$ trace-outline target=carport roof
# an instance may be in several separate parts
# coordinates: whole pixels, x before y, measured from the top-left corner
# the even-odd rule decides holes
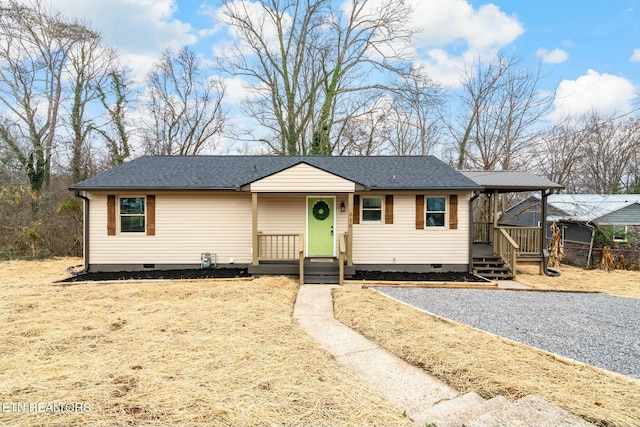
[[[525,171],[462,171],[461,173],[484,188],[483,192],[491,193],[495,191],[502,192],[519,192],[548,190],[559,190],[564,188],[562,185],[555,183],[544,177]]]

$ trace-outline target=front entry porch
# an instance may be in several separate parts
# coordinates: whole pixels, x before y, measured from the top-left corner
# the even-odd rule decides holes
[[[354,274],[351,239],[353,219],[353,193],[321,194],[264,194],[252,193],[252,262],[248,269],[250,275],[277,274],[296,276],[300,277],[300,283],[333,283],[342,284],[344,277]],[[281,232],[287,230],[301,231],[296,233]]]

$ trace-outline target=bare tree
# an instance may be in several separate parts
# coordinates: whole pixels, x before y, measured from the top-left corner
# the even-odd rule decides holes
[[[5,109],[4,118],[0,123],[0,143],[13,153],[28,178],[30,189],[38,193],[49,186],[52,167],[52,160],[60,118],[65,86],[64,74],[67,69],[70,53],[78,43],[95,40],[99,35],[77,21],[67,19],[44,8],[38,2],[28,5],[12,0],[0,3],[0,99],[0,103]]]
[[[429,155],[438,143],[441,132],[442,120],[439,111],[443,108],[445,100],[443,90],[428,78],[418,69],[403,78],[394,92],[394,107],[389,116],[390,125],[393,128],[389,135],[388,145],[393,154],[402,155]]]
[[[367,73],[380,76],[386,73],[405,74],[407,63],[402,60],[404,51],[413,32],[406,27],[410,10],[407,2],[400,0],[349,0],[340,11],[334,11],[331,0],[259,0],[255,2],[224,0],[222,8],[223,22],[229,26],[232,34],[242,41],[230,46],[223,65],[229,73],[242,76],[252,84],[255,97],[246,106],[246,110],[272,132],[273,140],[263,139],[275,153],[291,155],[300,154],[330,154],[341,150],[333,129],[338,124],[338,134],[344,130],[347,120],[363,105],[346,99],[357,93],[382,88],[381,84],[367,77]]]
[[[585,153],[583,139],[584,130],[582,124],[573,118],[555,124],[546,132],[541,134],[532,151],[533,157],[538,163],[531,166],[552,181],[565,186],[566,192],[575,193],[583,191],[583,182],[581,170],[584,162]]]
[[[526,165],[528,161],[523,155],[527,146],[534,141],[539,130],[540,119],[549,112],[553,101],[553,96],[539,94],[538,85],[541,75],[540,67],[533,72],[521,66],[517,58],[498,55],[493,61],[486,65],[478,61],[472,73],[468,71],[464,79],[462,99],[465,110],[460,122],[461,126],[453,126],[458,154],[457,168],[471,167],[485,169],[515,169]]]
[[[391,126],[388,120],[390,115],[393,114],[393,107],[391,98],[382,98],[372,106],[360,114],[354,115],[347,120],[342,130],[340,139],[342,140],[340,155],[351,155],[368,156],[384,154],[387,148],[386,143],[390,138]]]
[[[101,104],[107,113],[108,119],[106,123],[95,128],[105,141],[109,153],[107,163],[110,166],[116,166],[122,164],[131,154],[129,139],[128,122],[126,118],[128,104],[132,101],[132,96],[126,75],[126,70],[112,70],[108,75],[107,81],[97,87]]]
[[[534,152],[539,164],[535,167],[550,179],[563,185],[568,193],[595,193],[604,194],[620,192],[624,193],[637,191],[638,177],[638,159],[640,155],[640,118],[631,115],[602,117],[597,111],[582,116],[570,118],[556,124],[547,132],[540,137]]]
[[[153,154],[180,155],[196,155],[206,148],[214,149],[218,138],[223,133],[226,117],[222,104],[225,89],[220,80],[204,74],[201,66],[201,62],[194,52],[185,47],[175,54],[170,50],[166,50],[152,72],[148,76],[148,88],[144,105],[145,117],[149,117],[145,123],[144,144],[147,152]]]
[[[593,112],[585,118],[583,176],[585,180],[584,186],[587,191],[604,194],[625,191],[626,179],[630,174],[635,166],[635,161],[640,150],[640,123],[635,117],[620,119],[610,117],[604,121],[599,114]]]
[[[69,142],[71,154],[70,167],[73,182],[77,182],[85,179],[92,174],[92,163],[94,162],[90,134],[96,130],[102,118],[96,117],[89,112],[92,103],[99,99],[104,100],[105,93],[102,89],[107,83],[116,65],[117,55],[113,49],[106,49],[102,47],[102,41],[100,37],[95,37],[90,39],[80,41],[70,50],[69,59],[69,65],[67,71],[72,97],[68,114],[68,118],[70,131]]]

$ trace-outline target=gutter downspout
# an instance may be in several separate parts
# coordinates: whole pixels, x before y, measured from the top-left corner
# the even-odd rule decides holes
[[[590,265],[592,256],[592,253],[594,241],[596,227],[592,225],[587,222],[585,225],[592,230],[590,242],[588,256],[587,261],[584,269],[588,269]]]
[[[475,190],[473,195],[469,201],[469,217],[470,221],[469,234],[469,254],[468,259],[469,257],[468,268],[468,273],[473,273],[473,255],[474,233],[474,218],[473,201],[479,197],[481,193]]]
[[[79,271],[73,271],[71,266],[68,270],[73,276],[85,273],[89,271],[89,201],[90,199],[84,195],[79,191],[75,191],[74,196],[80,198],[84,200],[83,213],[84,217],[83,222],[83,269]]]

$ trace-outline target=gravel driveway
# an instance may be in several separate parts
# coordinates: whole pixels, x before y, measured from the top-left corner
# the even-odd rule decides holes
[[[523,343],[569,358],[640,379],[640,299],[618,297],[602,294],[521,291],[413,288],[387,288],[379,287],[379,291],[423,310]]]

